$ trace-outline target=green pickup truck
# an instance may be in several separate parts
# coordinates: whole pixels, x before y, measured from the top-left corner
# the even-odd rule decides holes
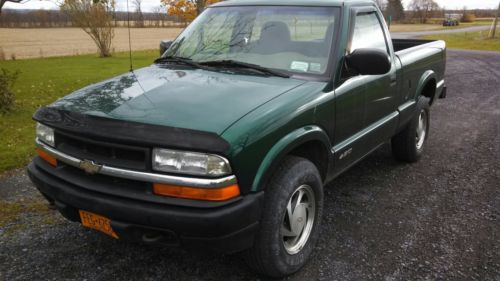
[[[37,156],[28,167],[30,177],[40,191],[66,218],[120,239],[229,253],[241,252],[253,268],[268,276],[285,276],[299,270],[310,257],[320,234],[324,185],[385,143],[390,142],[396,159],[409,162],[417,161],[423,152],[429,135],[430,107],[439,98],[445,98],[445,45],[444,41],[392,40],[382,15],[372,1],[309,0],[281,0],[272,2],[260,0],[223,1],[208,8],[173,41],[164,45],[165,51],[152,65],[82,89],[38,110],[33,117],[37,124]]]

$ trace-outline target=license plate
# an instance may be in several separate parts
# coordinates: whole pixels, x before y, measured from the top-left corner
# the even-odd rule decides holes
[[[82,225],[86,227],[100,231],[112,237],[118,239],[119,237],[114,231],[111,226],[111,220],[105,217],[89,212],[81,210],[79,210]]]

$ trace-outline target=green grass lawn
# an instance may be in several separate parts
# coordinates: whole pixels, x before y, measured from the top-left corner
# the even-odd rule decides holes
[[[487,39],[489,31],[471,32],[459,33],[441,34],[425,36],[421,37],[423,39],[436,39],[445,40],[448,48],[464,49],[477,50],[500,51],[500,30],[497,30],[497,35],[495,39]]]
[[[34,154],[35,123],[31,119],[34,112],[41,106],[47,105],[73,91],[85,86],[128,71],[129,67],[128,53],[117,53],[113,58],[99,58],[94,55],[86,55],[66,57],[32,59],[11,61],[0,61],[0,67],[13,71],[20,71],[18,79],[13,88],[15,93],[16,103],[13,111],[5,115],[0,115],[0,173],[10,169],[22,167],[26,165]],[[152,51],[138,51],[133,53],[134,61],[134,67],[137,68],[149,65],[158,55],[158,50]]]

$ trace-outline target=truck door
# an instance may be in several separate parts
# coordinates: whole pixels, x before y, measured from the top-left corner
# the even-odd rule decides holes
[[[391,61],[392,65],[391,70],[387,73],[383,75],[369,75],[365,81],[365,114],[364,127],[370,131],[367,131],[365,144],[367,148],[372,149],[388,139],[395,132],[397,121],[397,104],[400,102],[397,99],[397,76],[398,62],[393,54],[392,43],[388,35],[388,31],[383,23],[383,17],[377,11],[363,10],[358,10],[355,14],[355,24],[351,39],[350,52],[360,48],[376,48],[386,52]]]
[[[383,75],[358,75],[343,67],[340,86],[335,89],[336,100],[335,115],[335,138],[333,150],[335,159],[335,173],[339,173],[370,152],[392,135],[396,128],[398,115],[396,109],[396,71],[397,65],[392,54],[392,49],[388,43],[386,31],[381,23],[380,16],[374,6],[352,7],[350,17],[350,31],[346,51],[346,55],[360,48],[377,48],[386,51],[392,62],[391,70]]]

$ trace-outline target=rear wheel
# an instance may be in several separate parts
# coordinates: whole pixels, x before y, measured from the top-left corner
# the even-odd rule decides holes
[[[283,277],[295,272],[305,265],[314,249],[319,233],[319,228],[323,206],[323,196],[322,181],[318,171],[313,163],[301,157],[289,156],[278,169],[265,190],[266,194],[265,204],[260,228],[253,247],[246,252],[246,260],[251,267],[265,275],[273,277]]]
[[[391,142],[393,155],[399,160],[409,162],[416,162],[422,155],[429,132],[430,118],[429,103],[429,99],[425,97],[420,97],[417,104],[416,114],[408,124],[402,131],[392,138]]]

